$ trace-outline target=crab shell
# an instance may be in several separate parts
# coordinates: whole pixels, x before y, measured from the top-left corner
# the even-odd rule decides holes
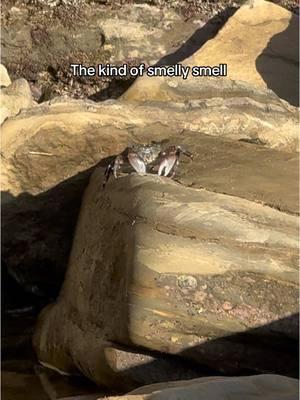
[[[160,144],[156,143],[152,143],[154,144],[143,144],[135,145],[131,147],[134,152],[144,161],[145,165],[146,165],[150,164],[156,160],[161,152],[162,148]]]

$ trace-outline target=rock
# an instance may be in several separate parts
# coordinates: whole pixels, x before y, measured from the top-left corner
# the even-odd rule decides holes
[[[283,8],[270,2],[262,0],[254,0],[247,3],[234,14],[214,40],[208,42],[185,63],[192,65],[217,65],[223,62],[228,64],[228,78],[235,80],[242,80],[263,88],[267,87],[274,91],[277,95],[294,105],[299,106],[299,78],[298,74],[299,64],[299,17]]]
[[[107,165],[107,157],[120,152],[130,143],[166,140],[172,143],[184,145],[195,154],[193,163],[182,162],[179,171],[180,180],[184,184],[250,199],[292,213],[298,213],[298,156],[294,153],[277,151],[255,144],[242,142],[235,139],[251,140],[252,135],[268,141],[269,145],[291,150],[297,146],[292,137],[287,135],[289,124],[297,128],[296,117],[291,117],[295,112],[284,108],[267,93],[248,90],[241,113],[242,96],[235,102],[236,91],[231,99],[224,99],[228,107],[218,102],[217,97],[225,96],[226,90],[216,92],[216,98],[189,103],[160,103],[126,104],[112,100],[98,105],[91,102],[72,101],[60,99],[25,110],[16,117],[7,119],[2,127],[2,227],[5,234],[2,238],[2,257],[12,275],[28,290],[38,293],[44,292],[56,295],[64,276],[82,195],[94,166],[99,163]],[[209,136],[199,132],[211,132],[224,138]],[[265,107],[270,112],[261,112]],[[246,104],[252,105],[250,111]],[[191,91],[191,97],[197,95]]]
[[[28,12],[21,15],[12,12],[8,5],[3,17],[4,22],[2,28],[2,61],[16,77],[22,76],[31,81],[35,81],[43,90],[53,92],[54,97],[62,93],[67,93],[77,98],[91,96],[106,90],[110,91],[110,82],[115,80],[111,78],[92,78],[82,77],[76,80],[71,74],[70,63],[80,63],[87,66],[96,66],[103,63],[120,64],[127,63],[134,65],[144,62],[151,63],[155,62],[182,44],[192,36],[199,25],[196,18],[185,21],[185,17],[172,10],[164,10],[159,7],[145,4],[122,4],[122,7],[109,7],[81,2],[80,7],[66,7],[61,3],[56,13],[52,8],[38,7],[27,4],[24,10]],[[119,80],[113,92],[114,97],[125,90]],[[80,84],[80,91],[75,86],[74,81]]]
[[[190,66],[198,65],[205,66],[214,66],[226,62],[228,71],[228,78],[214,78],[218,86],[221,80],[228,79],[247,82],[259,88],[268,88],[272,90],[280,97],[297,106],[299,105],[299,81],[298,77],[299,61],[299,41],[298,34],[299,18],[294,14],[270,2],[262,0],[255,0],[245,4],[233,15],[219,32],[216,37],[208,41],[190,57],[184,60],[183,64]],[[135,100],[151,100],[164,99],[162,89],[170,79],[156,78],[144,76],[136,81],[123,96],[124,99]],[[201,85],[202,77],[191,78],[194,85]],[[172,78],[172,82],[177,81],[180,86],[183,78]]]
[[[139,59],[150,64],[154,63],[172,49],[172,45],[179,42],[183,43],[193,32],[198,23],[193,21],[185,22],[183,17],[178,14],[173,10],[163,10],[152,5],[144,4],[124,4],[120,11],[110,11],[105,16],[102,12],[100,26],[102,27],[106,40],[105,48],[111,49],[111,63],[122,63],[126,60],[130,60]]]
[[[139,386],[146,383],[153,382],[153,383],[162,381],[188,379],[198,377],[201,372],[201,368],[195,368],[194,365],[184,362],[178,358],[155,352],[150,352],[143,349],[130,349],[129,347],[112,344],[107,344],[104,350],[104,354],[110,368],[113,368],[114,374],[118,374],[118,379],[111,382],[112,388],[127,390],[133,386]]]
[[[263,374],[258,376],[234,377],[208,377],[195,379],[187,381],[171,382],[146,386],[135,390],[124,396],[107,397],[108,400],[131,400],[172,399],[176,398],[194,400],[225,400],[233,398],[237,396],[246,400],[263,400],[267,399],[272,400],[296,400],[298,397],[298,381],[284,376]]]
[[[31,92],[30,87],[28,83],[25,79],[18,79],[8,86],[1,89],[1,101],[0,105],[1,109],[1,125],[6,118],[17,115],[22,109],[32,107],[34,103]]]
[[[7,70],[3,64],[0,64],[0,87],[6,87],[10,85],[11,83],[10,77],[9,76]]]
[[[130,143],[138,141],[164,140],[186,146],[196,155],[193,162],[183,162],[179,169],[179,178],[183,184],[234,195],[263,203],[290,213],[298,213],[298,157],[295,153],[281,152],[257,145],[234,140],[239,139],[251,140],[251,136],[257,135],[275,146],[291,149],[296,147],[291,136],[277,136],[285,126],[287,135],[289,123],[297,128],[296,119],[292,119],[293,112],[280,108],[280,104],[274,103],[274,112],[271,111],[273,98],[269,93],[253,92],[252,96],[257,100],[249,100],[250,90],[244,100],[244,108],[233,98],[223,100],[228,103],[228,109],[216,99],[223,93],[218,91],[215,99],[203,100],[189,104],[159,103],[126,104],[114,101],[107,102],[97,105],[91,102],[72,101],[60,99],[22,111],[16,118],[10,118],[2,125],[2,227],[5,232],[2,239],[2,257],[10,272],[26,290],[56,295],[64,276],[82,195],[94,166],[100,162],[103,166],[107,161],[106,157],[119,153]],[[223,134],[232,140],[209,136],[199,132],[213,132]],[[263,107],[268,107],[269,112],[260,112]],[[250,112],[247,104],[251,104]]]
[[[246,400],[298,400],[298,380],[278,375],[262,374],[257,376],[229,377],[212,376],[182,381],[166,382],[144,386],[121,396],[108,396],[104,399],[111,400],[144,400],[161,399],[166,400],[178,398],[185,400],[224,400],[231,399],[237,396]],[[63,398],[60,400],[99,400],[103,397],[96,397],[85,395],[83,396],[78,396]]]
[[[0,124],[1,126],[2,122],[6,120],[11,114],[8,108],[2,105],[2,107],[0,104]]]
[[[297,364],[294,354],[298,333],[298,261],[298,217],[247,200],[197,189],[187,188],[166,178],[131,175],[109,183],[104,192],[99,186],[104,168],[98,168],[92,176],[84,196],[64,285],[57,302],[47,307],[40,316],[34,338],[34,346],[40,361],[66,372],[73,372],[75,367],[95,382],[109,385],[124,378],[126,367],[121,371],[115,368],[115,362],[108,358],[105,350],[111,342],[131,347],[135,346],[174,355],[226,373],[239,373],[243,370],[275,373],[296,376]],[[192,290],[181,291],[177,283],[182,275],[188,276]],[[136,370],[147,378],[146,366],[140,365]],[[224,310],[224,302],[232,303],[232,309]],[[135,385],[126,374],[126,383]],[[196,297],[198,290],[208,294]]]

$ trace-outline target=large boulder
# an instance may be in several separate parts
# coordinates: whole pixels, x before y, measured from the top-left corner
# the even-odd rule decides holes
[[[73,396],[60,398],[62,400],[100,400],[104,399],[109,400],[152,400],[156,399],[171,400],[179,398],[183,400],[226,400],[238,397],[247,400],[298,400],[299,395],[298,380],[278,375],[264,374],[257,376],[235,377],[225,377],[213,376],[182,381],[158,383],[141,387],[121,396],[105,396],[98,394]]]
[[[134,366],[121,361],[121,354],[111,348],[111,343],[118,343],[130,349],[134,346],[175,355],[226,373],[250,370],[296,375],[297,361],[293,354],[298,334],[298,221],[297,217],[244,199],[183,186],[168,179],[151,175],[143,176],[132,175],[110,182],[104,191],[99,186],[104,168],[98,168],[92,176],[83,200],[65,281],[57,302],[47,307],[40,316],[34,339],[34,346],[40,362],[71,374],[78,369],[96,383],[137,385],[152,379],[147,362]],[[132,377],[131,370],[138,372]]]
[[[189,66],[199,65],[204,66],[214,66],[223,63],[227,64],[228,78],[215,78],[217,86],[220,80],[228,79],[244,81],[261,88],[268,88],[272,90],[280,97],[295,105],[299,105],[299,80],[298,76],[299,62],[299,20],[298,16],[279,6],[263,0],[247,1],[229,20],[219,32],[216,37],[208,41],[190,57],[184,60],[183,64]],[[161,87],[165,85],[166,78],[156,78],[144,76],[136,81],[122,97],[127,100],[164,99],[164,92]],[[201,77],[193,78],[189,76],[194,85],[201,85]],[[172,79],[173,84],[182,81],[181,77]]]
[[[221,88],[211,85],[214,81],[207,81],[207,88],[212,87],[210,99],[194,100],[198,93],[188,86],[183,90],[178,90],[179,103],[169,102],[158,103],[126,104],[111,100],[98,105],[92,102],[74,101],[59,99],[21,112],[17,117],[8,119],[2,126],[2,228],[4,232],[2,243],[2,256],[9,270],[22,284],[37,290],[37,286],[59,287],[65,270],[82,195],[92,169],[97,163],[106,164],[108,156],[119,154],[129,143],[164,140],[190,148],[196,155],[195,162],[181,169],[185,184],[240,196],[262,202],[293,213],[298,212],[297,193],[298,178],[297,173],[297,155],[289,152],[279,152],[268,147],[282,148],[291,152],[296,148],[297,112],[288,108],[267,91],[254,91],[246,86],[237,84]],[[230,174],[230,183],[223,179],[223,168]],[[252,170],[252,178],[244,179],[246,171]],[[183,99],[190,93],[191,101],[184,103]],[[208,136],[203,133],[210,133],[215,136]],[[265,146],[256,144],[266,142]],[[234,87],[236,91],[227,90]],[[246,143],[239,140],[254,142]]]
[[[258,376],[236,377],[230,378],[214,377],[202,378],[186,381],[166,383],[146,386],[133,391],[124,396],[108,397],[108,400],[149,400],[153,399],[157,400],[161,399],[165,400],[177,398],[184,400],[225,400],[237,397],[246,400],[277,400],[297,400],[299,395],[298,380],[276,375],[262,375]]]

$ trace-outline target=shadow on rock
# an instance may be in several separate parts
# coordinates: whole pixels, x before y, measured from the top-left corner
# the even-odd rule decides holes
[[[115,156],[111,156],[103,159],[94,166],[75,175],[43,193],[35,196],[28,193],[23,193],[15,198],[8,192],[1,191],[1,201],[2,205],[1,215],[2,219],[1,230],[2,235],[1,248],[2,274],[4,292],[6,293],[5,300],[2,304],[4,308],[26,308],[34,303],[43,304],[55,299],[59,292],[65,273],[81,203],[82,196],[89,181],[90,176],[96,166],[106,166]],[[14,295],[9,291],[12,286]],[[101,188],[102,182],[98,182]],[[15,295],[19,292],[19,298]]]
[[[195,31],[195,33],[178,49],[174,52],[167,55],[161,58],[155,65],[173,65],[181,62],[186,59],[190,57],[196,52],[209,40],[213,39],[218,32],[223,26],[229,18],[233,16],[237,10],[237,8],[230,7],[225,10],[219,13],[213,17],[203,26]]]
[[[1,244],[3,265],[7,267],[8,272],[26,292],[31,293],[39,297],[55,298],[59,291],[65,272],[75,226],[81,203],[81,197],[89,179],[92,168],[65,181],[51,189],[37,196],[24,193],[15,198],[6,192],[1,192],[2,202],[2,240]]]
[[[196,377],[219,375],[232,376],[244,376],[265,373],[282,375],[298,379],[299,373],[299,366],[297,356],[299,349],[299,341],[297,337],[283,338],[280,331],[284,328],[296,330],[298,326],[299,314],[294,314],[290,316],[260,327],[243,332],[208,341],[200,345],[194,346],[174,356],[161,353],[152,353],[152,357],[157,358],[150,362],[119,371],[119,381],[130,382],[133,387],[138,378],[138,383],[147,384],[166,381],[173,381],[181,379],[192,379]],[[143,350],[139,349],[139,353],[143,354]]]
[[[159,66],[166,65],[173,65],[181,62],[195,53],[209,40],[213,38],[227,21],[237,10],[237,8],[229,7],[229,8],[212,17],[205,25],[195,31],[195,33],[183,44],[175,51],[162,57],[155,65]],[[130,78],[126,80],[115,80],[111,82],[107,88],[90,96],[88,99],[92,100],[96,102],[107,100],[108,98],[112,99],[116,99],[123,95],[134,82],[138,78]]]
[[[299,17],[295,15],[292,15],[287,29],[272,37],[263,51],[256,59],[256,67],[262,78],[270,89],[274,92],[281,98],[287,101],[291,104],[298,107],[299,105]]]

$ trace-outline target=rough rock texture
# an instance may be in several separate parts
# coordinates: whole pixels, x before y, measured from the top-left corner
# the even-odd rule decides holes
[[[105,5],[84,2],[80,7],[72,8],[57,7],[50,9],[29,5],[25,7],[5,7],[2,24],[2,61],[8,68],[13,77],[25,77],[40,87],[43,92],[43,99],[48,99],[61,94],[69,94],[77,98],[91,96],[97,94],[96,98],[101,100],[117,96],[124,91],[122,82],[110,77],[102,78],[76,78],[71,74],[70,63],[81,63],[88,66],[96,66],[101,63],[127,63],[134,65],[144,62],[153,63],[180,46],[187,41],[204,22],[195,17],[186,21],[184,17],[173,10],[163,10],[158,7],[141,4],[125,4],[120,8],[114,9]],[[219,28],[214,24],[205,30],[205,37],[211,37]],[[203,35],[201,34],[191,40],[193,46],[203,42]]]
[[[297,340],[298,284],[298,221],[296,217],[247,200],[197,189],[187,188],[165,178],[150,175],[143,177],[134,175],[110,182],[105,192],[98,186],[104,169],[100,168],[93,174],[84,197],[63,288],[56,303],[47,307],[40,316],[34,340],[34,344],[38,357],[42,362],[68,372],[78,369],[97,383],[113,384],[115,380],[134,385],[126,368],[117,367],[117,358],[107,351],[110,342],[137,346],[172,354],[227,372],[250,370],[281,373],[294,375],[297,363],[292,349]],[[145,380],[147,376],[147,363],[136,368]]]
[[[228,78],[247,82],[262,88],[268,88],[272,90],[280,97],[295,105],[299,106],[299,18],[294,14],[272,3],[261,0],[256,0],[247,3],[238,10],[229,20],[214,39],[208,41],[189,58],[185,59],[183,64],[191,66],[195,65],[212,66],[225,62],[228,66]],[[123,96],[124,99],[134,100],[157,99],[161,97],[163,92],[160,87],[165,84],[165,80],[145,76],[138,79]],[[204,78],[199,77],[192,79],[195,85]],[[179,81],[183,78],[176,78],[171,81]],[[218,84],[220,80],[225,78],[215,78]]]
[[[203,378],[172,383],[172,382],[147,386],[138,389],[124,396],[108,397],[108,400],[148,400],[161,399],[166,400],[178,398],[182,400],[229,400],[237,398],[247,400],[297,400],[299,395],[298,380],[276,375],[265,375],[228,378],[215,377]]]
[[[0,64],[0,86],[2,87],[6,87],[10,85],[11,83],[10,77],[9,76],[7,70],[4,65]]]
[[[31,57],[32,62],[43,63],[54,63],[59,58],[65,57],[75,51],[95,52],[99,53],[99,49],[108,50],[111,55],[110,62],[122,62],[126,59],[140,58],[150,63],[155,62],[170,50],[170,43],[187,39],[197,27],[197,23],[185,22],[183,17],[179,15],[173,10],[162,10],[157,7],[152,7],[146,4],[128,4],[119,9],[112,9],[95,5],[82,7],[83,12],[72,27],[63,25],[63,20],[54,17],[51,26],[45,24],[42,15],[50,11],[36,9],[37,15],[33,15],[27,11],[13,8],[8,12],[10,17],[7,21],[7,25],[2,27],[3,31],[3,52],[2,57],[5,62],[12,62],[13,58],[18,57],[24,53],[24,48],[33,50]],[[36,17],[40,16],[40,31],[33,32],[34,28],[33,23]],[[12,27],[13,23],[19,23],[17,36],[16,34],[17,26]],[[82,17],[90,19],[87,27],[86,22]]]
[[[194,162],[183,164],[179,171],[184,184],[239,196],[267,204],[292,213],[298,213],[298,178],[297,169],[298,157],[295,153],[279,152],[260,145],[237,141],[242,139],[256,142],[267,141],[272,146],[291,150],[296,147],[293,131],[297,128],[296,111],[287,108],[268,92],[254,91],[244,86],[234,85],[236,91],[229,97],[228,86],[223,89],[211,87],[216,96],[209,99],[193,100],[197,95],[189,86],[179,91],[177,97],[182,100],[189,91],[192,99],[185,103],[160,103],[126,104],[112,101],[96,105],[92,102],[70,101],[59,99],[55,102],[43,104],[22,112],[17,117],[8,119],[2,126],[2,228],[5,233],[2,239],[2,256],[12,274],[23,284],[32,287],[39,283],[47,291],[61,284],[67,261],[82,195],[92,168],[101,160],[102,165],[108,162],[104,158],[119,153],[130,143],[164,139],[172,143],[184,145],[196,154]],[[224,136],[224,138],[209,136],[201,132]],[[221,105],[220,96],[224,96],[224,101]],[[265,107],[270,112],[261,112]]]
[[[211,135],[224,136],[235,139],[237,133],[246,132],[250,139],[256,139],[275,148],[298,151],[298,109],[279,99],[272,91],[259,89],[252,85],[239,81],[232,81],[228,79],[220,81],[215,78],[185,79],[165,78],[161,77],[157,78],[144,77],[137,81],[137,85],[133,84],[122,98],[124,102],[133,101],[133,103],[140,102],[160,101],[169,102],[183,102],[193,108],[195,106],[200,108],[197,115],[202,115],[201,132]],[[281,135],[288,136],[286,145],[279,144]],[[262,117],[264,121],[258,129],[256,124]],[[281,120],[280,127],[274,123],[279,117]],[[282,113],[287,116],[282,120]],[[233,111],[237,111],[235,115],[231,115]],[[210,116],[211,111],[216,117]],[[214,113],[218,108],[218,115]]]
[[[32,107],[34,103],[32,96],[30,87],[28,83],[25,79],[18,79],[8,86],[1,89],[0,103],[1,115],[0,123],[2,123],[6,118],[17,115],[21,109]]]

